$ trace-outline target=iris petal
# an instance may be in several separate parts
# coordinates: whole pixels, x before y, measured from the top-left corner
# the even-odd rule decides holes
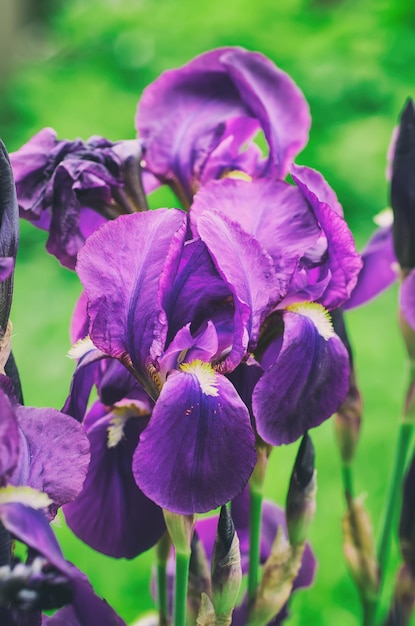
[[[288,444],[302,436],[308,429],[317,426],[333,414],[344,399],[348,390],[349,380],[349,365],[347,352],[341,340],[330,330],[322,319],[317,327],[314,318],[286,310],[284,314],[284,332],[282,346],[275,361],[263,375],[255,387],[253,395],[253,410],[259,435],[266,441],[274,445]]]
[[[210,366],[196,361],[181,372],[173,372],[167,379],[156,404],[149,424],[143,433],[133,459],[133,472],[137,483],[146,495],[162,507],[174,512],[185,514],[210,511],[236,496],[246,484],[256,462],[254,436],[250,423],[248,411],[231,384],[225,377],[214,372]]]

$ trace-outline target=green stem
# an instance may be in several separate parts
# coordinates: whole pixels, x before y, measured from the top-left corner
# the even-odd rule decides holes
[[[380,590],[388,560],[392,528],[398,499],[401,492],[401,485],[406,463],[407,454],[410,444],[413,428],[413,424],[409,422],[402,422],[400,425],[397,444],[395,454],[394,464],[385,507],[379,534],[378,563],[380,571]]]
[[[158,563],[157,565],[157,585],[158,599],[159,621],[160,624],[167,624],[168,608],[168,600],[166,578],[166,562]]]
[[[377,601],[375,598],[371,600],[366,600],[363,605],[363,626],[374,626],[375,622],[377,610]]]
[[[176,568],[175,591],[174,616],[174,626],[186,626],[187,593],[190,557],[190,553],[176,553]]]
[[[250,491],[250,523],[249,527],[250,537],[249,567],[248,572],[248,603],[252,602],[255,596],[258,584],[258,573],[259,565],[260,543],[261,518],[263,494],[262,491],[254,490],[251,486]]]
[[[343,463],[342,468],[342,472],[343,486],[347,502],[354,497],[352,465],[349,463]]]

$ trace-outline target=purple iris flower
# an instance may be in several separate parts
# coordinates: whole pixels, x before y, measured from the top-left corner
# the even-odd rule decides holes
[[[217,178],[232,170],[242,170],[255,177],[264,176],[285,178],[294,157],[307,143],[310,124],[309,108],[303,95],[290,77],[261,54],[236,47],[227,47],[204,53],[181,68],[165,72],[145,90],[138,106],[136,125],[145,148],[145,160],[149,169],[163,182],[171,185],[185,206],[189,206],[201,184],[212,178]],[[258,131],[262,131],[268,144],[270,154],[264,159],[252,139]]]
[[[10,155],[14,173],[21,217],[25,218],[41,229],[49,231],[47,250],[56,256],[64,266],[74,270],[77,253],[87,237],[102,223],[122,213],[127,213],[146,208],[139,175],[139,164],[141,157],[141,146],[136,140],[113,142],[98,136],[91,137],[87,142],[80,140],[58,140],[53,129],[45,128],[33,137],[21,149]],[[146,174],[146,184],[151,188],[150,176]]]
[[[100,616],[100,623],[111,626],[115,623],[123,624],[106,603],[97,597],[83,575],[64,559],[49,524],[59,506],[75,498],[82,488],[89,461],[89,444],[81,426],[72,418],[53,409],[37,409],[18,405],[14,400],[10,381],[4,375],[1,379],[0,400],[1,418],[0,435],[0,551],[2,560],[0,574],[0,614],[3,623],[13,625],[56,623],[52,618],[41,617],[41,608],[53,608],[69,603],[66,624],[75,626],[91,624],[94,611]],[[29,551],[28,562],[18,564],[12,560],[9,542],[10,535],[27,545]]]
[[[248,326],[250,350],[256,360],[243,364],[232,375],[232,379],[248,405],[252,405],[257,431],[264,440],[275,445],[292,442],[333,414],[347,393],[349,371],[348,356],[341,341],[334,332],[324,307],[331,309],[341,306],[348,299],[357,279],[361,264],[352,236],[341,214],[341,208],[333,192],[319,173],[304,167],[291,166],[296,187],[275,179],[252,181],[225,179],[208,183],[197,194],[190,211],[193,234],[200,236],[207,246],[221,274],[234,291],[235,300],[253,305],[258,304],[258,296],[252,283],[241,282],[240,267],[235,260],[243,258],[242,264],[248,268],[252,281],[256,280],[258,264],[272,278],[268,284],[268,304],[263,300],[257,317],[253,315]],[[234,249],[234,262],[230,263],[229,248]]]
[[[151,420],[141,433],[132,461],[133,476],[142,492],[160,506],[179,513],[206,512],[235,497],[246,484],[256,461],[254,441],[248,410],[232,385],[222,372],[232,370],[245,354],[248,337],[246,327],[250,311],[243,303],[235,303],[230,288],[220,277],[205,245],[199,240],[186,241],[187,217],[181,210],[160,210],[121,217],[105,225],[89,238],[79,256],[77,269],[87,295],[91,339],[100,352],[120,360],[136,378],[153,402]],[[259,278],[258,292],[268,278]]]

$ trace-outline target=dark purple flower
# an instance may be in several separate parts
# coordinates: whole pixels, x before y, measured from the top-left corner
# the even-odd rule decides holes
[[[253,176],[285,177],[293,158],[307,144],[310,119],[308,106],[301,92],[290,77],[260,53],[230,47],[210,51],[201,55],[179,69],[167,71],[145,90],[138,106],[136,124],[145,148],[145,159],[148,167],[161,181],[171,184],[186,206],[190,205],[193,196],[202,182],[219,177],[231,170],[242,170]],[[259,129],[263,132],[270,151],[264,160],[252,139]]]
[[[139,164],[141,157],[141,147],[137,141],[111,142],[101,137],[91,137],[86,143],[79,139],[73,141],[57,140],[55,131],[45,127],[19,150],[11,155],[21,216],[40,228],[49,231],[47,250],[54,255],[67,267],[74,269],[77,253],[87,237],[102,223],[121,214],[143,209],[144,197],[139,176]]]

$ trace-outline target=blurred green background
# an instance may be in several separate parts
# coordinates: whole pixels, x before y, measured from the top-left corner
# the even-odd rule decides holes
[[[239,45],[265,53],[294,78],[310,103],[313,121],[310,143],[297,160],[322,171],[339,196],[360,249],[374,227],[372,217],[387,205],[386,154],[393,128],[406,98],[415,95],[415,4],[406,1],[366,0],[293,0],[279,3],[274,0],[212,0],[204,5],[190,0],[32,0],[4,0],[1,41],[0,134],[12,152],[44,126],[54,126],[60,138],[85,138],[97,133],[114,140],[135,137],[134,116],[141,90],[163,70],[183,64],[199,53],[218,46]],[[77,278],[44,252],[45,235],[27,224],[22,224],[13,311],[15,356],[21,372],[26,404],[62,407],[74,365],[65,356],[69,346],[68,325],[76,297],[81,292]],[[359,380],[365,403],[363,428],[356,463],[356,491],[368,493],[366,503],[377,528],[390,469],[405,384],[405,356],[396,324],[397,287],[362,309],[348,313],[347,320],[354,349]],[[289,625],[344,626],[361,623],[358,596],[344,565],[341,542],[341,519],[344,509],[340,477],[340,464],[333,434],[333,424],[329,421],[313,433],[316,449],[319,485],[317,513],[311,538],[319,563],[314,587],[294,597]],[[87,573],[97,590],[131,623],[142,610],[152,606],[148,583],[153,554],[147,553],[133,562],[117,561],[98,555],[82,544],[58,521],[55,527],[67,556]],[[267,495],[283,504],[296,445],[275,450],[267,480]],[[383,600],[384,610],[388,606],[398,559],[396,540]],[[159,195],[160,204],[171,202]]]

